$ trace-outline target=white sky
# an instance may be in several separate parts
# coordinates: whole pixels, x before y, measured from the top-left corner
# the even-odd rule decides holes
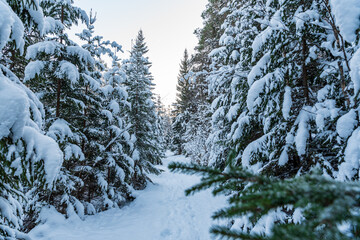
[[[75,5],[89,12],[91,8],[97,15],[97,21],[95,25],[95,30],[96,34],[103,36],[105,40],[115,41],[122,45],[125,52],[129,51],[131,47],[131,39],[135,39],[139,29],[143,30],[149,49],[148,57],[153,64],[151,71],[154,75],[156,87],[155,92],[160,94],[165,105],[171,104],[176,99],[176,86],[180,60],[186,47],[191,54],[197,43],[197,38],[193,33],[196,28],[201,27],[202,23],[201,14],[205,7],[207,0],[75,0]],[[126,58],[126,54],[121,58]],[[81,30],[76,28],[77,32]]]

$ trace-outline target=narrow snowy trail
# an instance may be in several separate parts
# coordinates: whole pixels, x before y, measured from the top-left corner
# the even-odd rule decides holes
[[[168,163],[173,161],[180,162],[188,162],[189,160],[182,156],[169,156],[164,159],[164,166],[159,167],[165,171],[160,176],[151,176],[154,184],[150,184],[144,191],[138,191],[136,200],[129,205],[121,209],[115,209],[100,213],[94,216],[89,216],[83,221],[76,219],[72,219],[64,220],[62,216],[55,214],[48,219],[46,223],[35,228],[30,234],[33,239],[40,240],[154,240],[207,240],[211,239],[209,229],[212,224],[211,215],[213,211],[221,207],[225,204],[225,199],[220,197],[214,198],[209,191],[201,192],[189,197],[184,196],[184,190],[193,185],[199,182],[199,177],[171,173],[167,168]]]

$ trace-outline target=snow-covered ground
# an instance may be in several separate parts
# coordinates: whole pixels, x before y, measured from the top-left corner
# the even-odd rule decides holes
[[[65,220],[61,215],[53,213],[46,223],[38,226],[30,232],[30,236],[35,240],[149,240],[210,240],[209,227],[214,223],[211,219],[212,212],[225,205],[225,198],[221,197],[214,198],[210,191],[201,192],[189,197],[184,196],[184,190],[199,182],[199,177],[173,173],[169,172],[167,168],[168,163],[173,161],[180,162],[188,162],[189,160],[182,156],[170,156],[170,153],[164,160],[164,166],[160,166],[165,172],[158,176],[151,176],[154,184],[150,184],[145,190],[137,192],[137,197],[135,201],[129,205],[121,209],[113,209],[93,216],[89,216],[83,221],[76,219],[69,219]]]

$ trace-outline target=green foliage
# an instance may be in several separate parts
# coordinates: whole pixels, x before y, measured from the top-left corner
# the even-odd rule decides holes
[[[275,225],[270,227],[271,234],[249,232],[246,228],[240,229],[233,229],[226,226],[214,226],[210,231],[215,235],[225,239],[260,239],[269,240],[288,239],[311,240],[326,239],[333,240],[360,239],[360,217],[358,213],[360,208],[360,182],[340,182],[322,176],[315,172],[291,179],[282,180],[277,178],[254,174],[237,167],[230,167],[223,171],[218,169],[191,164],[172,163],[168,167],[174,172],[180,172],[188,174],[196,174],[202,176],[201,182],[185,191],[187,195],[209,188],[213,188],[213,195],[229,194],[228,200],[229,206],[213,213],[213,219],[232,219],[242,217],[248,217],[253,227],[265,221],[274,221]],[[295,211],[298,216],[294,218]]]
[[[202,14],[202,17],[204,21],[202,28],[196,30],[195,33],[199,40],[198,46],[196,47],[199,53],[204,51],[208,52],[217,47],[219,42],[215,41],[220,38],[222,33],[221,24],[224,20],[226,15],[220,11],[231,1],[227,0],[209,0],[205,10]]]
[[[59,0],[45,0],[41,1],[41,6],[44,10],[44,15],[52,17],[57,20],[61,21],[65,28],[69,28],[74,25],[78,25],[80,21],[86,24],[90,23],[89,22],[89,19],[85,11],[78,7],[74,6],[74,1],[72,0],[67,1]]]

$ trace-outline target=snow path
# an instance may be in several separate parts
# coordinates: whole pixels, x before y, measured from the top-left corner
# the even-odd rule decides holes
[[[147,188],[142,191],[138,191],[136,200],[129,205],[121,209],[113,209],[93,216],[89,216],[83,221],[76,219],[70,219],[66,220],[58,214],[53,213],[46,223],[38,226],[30,232],[30,236],[35,240],[150,240],[210,240],[209,227],[214,223],[211,219],[211,214],[225,204],[225,198],[221,197],[214,198],[209,190],[198,193],[193,196],[187,197],[184,194],[184,190],[199,182],[199,177],[173,173],[169,172],[166,166],[172,161],[179,162],[188,162],[189,160],[182,156],[168,156],[168,157],[163,160],[165,166],[159,166],[165,172],[158,176],[151,176],[154,184],[149,184]]]

